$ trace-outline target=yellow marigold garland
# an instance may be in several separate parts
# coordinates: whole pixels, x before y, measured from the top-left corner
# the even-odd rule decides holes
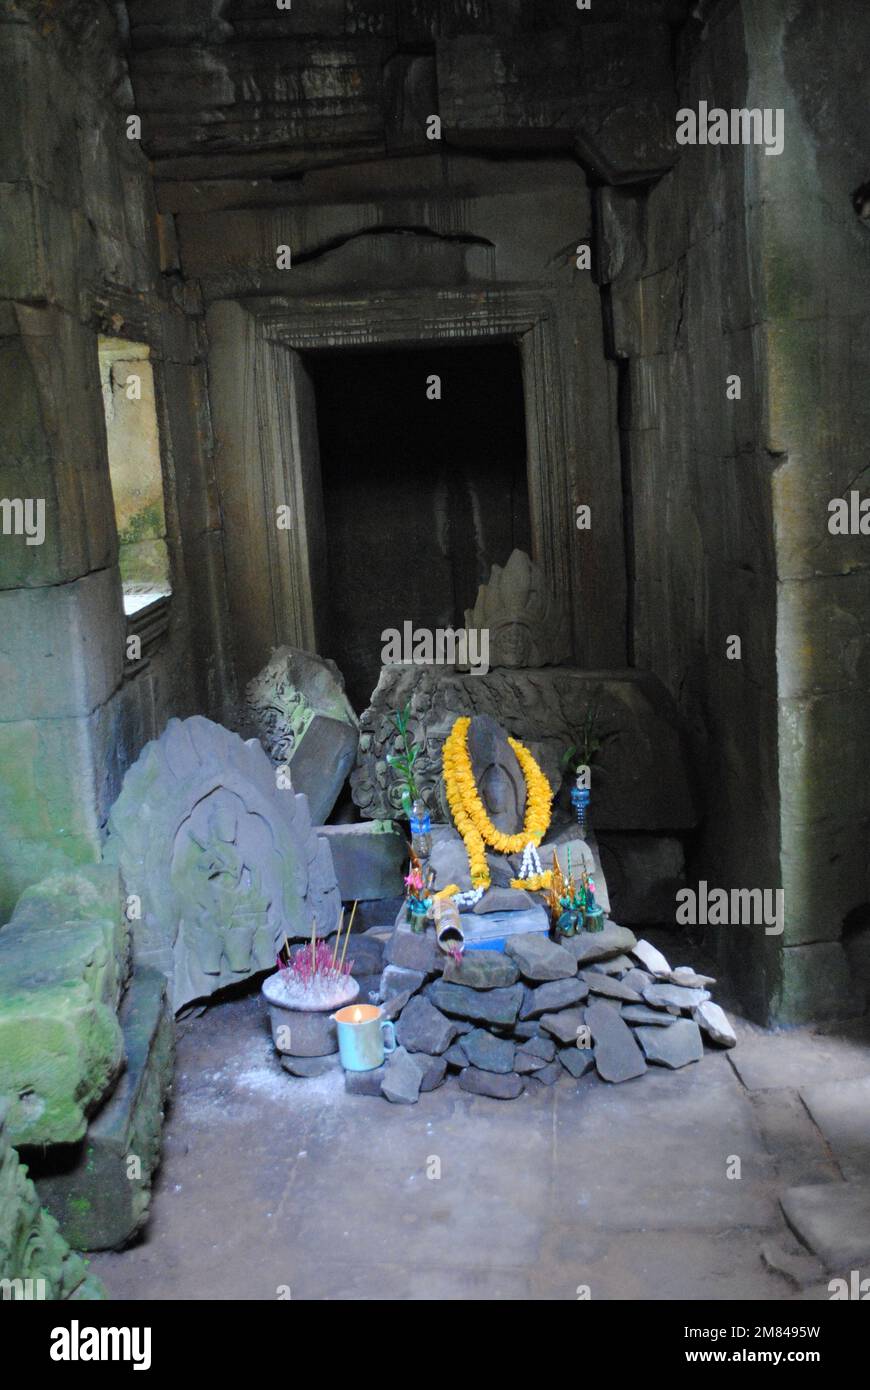
[[[452,816],[465,845],[469,860],[472,887],[487,888],[491,881],[486,855],[486,844],[503,854],[520,853],[529,842],[539,846],[550,824],[552,795],[548,781],[528,749],[518,739],[508,739],[524,774],[527,796],[523,831],[512,836],[500,831],[490,821],[477,789],[467,744],[470,717],[459,717],[444,743],[442,756],[446,793]],[[525,880],[511,879],[511,887],[538,891],[549,886],[551,874],[547,872]]]

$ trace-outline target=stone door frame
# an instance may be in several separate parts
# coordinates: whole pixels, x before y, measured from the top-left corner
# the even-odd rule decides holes
[[[322,566],[328,562],[323,535],[322,493],[311,495],[320,485],[302,443],[298,404],[305,374],[303,354],[339,348],[420,346],[514,341],[521,354],[527,445],[527,471],[533,555],[570,608],[574,659],[582,656],[589,626],[574,600],[579,579],[571,481],[566,460],[576,456],[575,411],[566,411],[566,395],[571,389],[561,358],[557,297],[525,288],[477,289],[384,292],[375,299],[365,295],[249,298],[214,302],[208,312],[212,406],[218,441],[215,470],[221,492],[230,609],[240,686],[266,662],[272,647],[283,642],[315,652],[321,632]],[[298,523],[282,532],[274,522],[277,506],[287,504]]]

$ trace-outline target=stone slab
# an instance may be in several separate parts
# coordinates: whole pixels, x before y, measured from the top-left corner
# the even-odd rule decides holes
[[[736,1034],[727,1016],[719,1005],[710,999],[693,1008],[692,1017],[711,1041],[723,1047],[732,1048],[737,1042]]]
[[[516,1099],[522,1092],[524,1087],[523,1079],[515,1073],[501,1074],[481,1070],[469,1065],[459,1074],[459,1085],[464,1090],[479,1095],[502,1100]]]
[[[545,1014],[540,1019],[541,1027],[563,1044],[567,1045],[576,1043],[581,1031],[586,1026],[586,1010],[581,1008],[568,1008],[557,1013]]]
[[[689,988],[668,983],[654,983],[643,990],[643,999],[649,1006],[665,1009],[672,1009],[688,1014],[699,1005],[710,999],[709,991]]]
[[[519,1016],[522,1022],[540,1017],[544,1014],[558,1011],[584,1002],[588,996],[590,986],[583,980],[575,977],[570,979],[561,979],[548,982],[526,992]]]
[[[417,995],[408,1002],[403,1011],[396,1027],[397,1040],[401,1046],[411,1053],[419,1052],[431,1055],[439,1055],[445,1052],[456,1036],[456,1025],[427,999]]]
[[[572,937],[563,938],[561,945],[574,956],[579,968],[612,958],[631,951],[637,940],[631,930],[608,920],[600,932],[591,932],[583,931]]]
[[[318,825],[316,833],[328,843],[342,901],[367,901],[394,897],[402,894],[407,848],[405,837],[397,831],[392,822],[375,821],[349,825]]]
[[[413,1104],[417,1102],[422,1084],[423,1072],[415,1063],[410,1053],[403,1047],[398,1047],[388,1058],[384,1067],[384,1073],[381,1083],[381,1092],[391,1102],[397,1104]]]
[[[536,982],[551,981],[575,976],[577,969],[576,960],[563,947],[538,934],[526,934],[520,933],[511,936],[505,944],[505,952],[516,961],[521,973],[526,979]]]
[[[626,1022],[632,1025],[659,1026],[672,1026],[677,1020],[677,1015],[654,1009],[642,1004],[626,1004],[621,1009],[621,1015]]]
[[[479,990],[513,986],[519,978],[519,970],[517,964],[507,955],[494,951],[471,951],[465,953],[459,963],[451,957],[446,963],[443,974],[444,982],[462,985]]]
[[[700,1061],[703,1056],[703,1043],[698,1025],[691,1019],[675,1018],[672,1026],[666,1028],[642,1025],[635,1028],[635,1036],[640,1043],[647,1062],[676,1070],[690,1063]]]
[[[622,981],[590,969],[581,971],[581,977],[587,985],[592,994],[629,1003],[640,1004],[643,996]]]
[[[481,1070],[498,1073],[509,1073],[514,1070],[515,1046],[513,1042],[498,1038],[484,1029],[475,1029],[460,1040],[460,1046],[469,1064]]]
[[[823,1135],[846,1179],[859,1181],[870,1175],[870,1069],[867,1076],[847,1081],[834,1081],[802,1088],[800,1094],[813,1119]]]
[[[846,1276],[852,1268],[863,1269],[870,1263],[870,1180],[793,1187],[785,1191],[780,1200],[786,1219],[799,1237],[822,1261],[830,1272]]]
[[[558,1055],[558,1060],[574,1079],[579,1079],[595,1066],[595,1059],[593,1050],[588,1048],[569,1047],[560,1048]]]
[[[386,944],[384,953],[387,961],[393,965],[429,974],[441,968],[443,955],[436,944],[434,930],[428,930],[424,933],[413,932],[407,924],[400,921]]]
[[[604,1001],[596,1001],[585,1010],[586,1023],[592,1034],[596,1069],[603,1080],[615,1083],[621,1083],[644,1074],[647,1069],[643,1054],[628,1026],[613,1007]]]
[[[429,997],[435,1006],[448,1014],[476,1022],[508,1026],[515,1023],[523,997],[523,987],[519,984],[510,987],[479,991],[463,986],[437,981],[428,990]]]
[[[52,1212],[71,1247],[80,1250],[122,1248],[147,1221],[153,1176],[159,1163],[164,1105],[171,1084],[174,1053],[174,1019],[167,998],[167,982],[161,972],[142,966],[132,977],[119,1016],[124,1038],[126,1068],[115,1090],[91,1122],[75,1156],[66,1153],[62,1170],[52,1171],[51,1157],[37,1169],[36,1185],[45,1206]]]

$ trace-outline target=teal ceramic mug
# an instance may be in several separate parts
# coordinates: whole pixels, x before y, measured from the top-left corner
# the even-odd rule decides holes
[[[381,1008],[370,1004],[351,1004],[337,1011],[332,1017],[336,1023],[340,1057],[343,1068],[347,1071],[368,1071],[383,1065],[386,1056],[396,1049],[395,1027],[392,1021],[383,1019]]]

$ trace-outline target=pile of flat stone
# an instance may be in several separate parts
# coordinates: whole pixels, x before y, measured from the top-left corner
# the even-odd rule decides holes
[[[702,1059],[705,1041],[720,1047],[733,1047],[737,1036],[722,1009],[712,1001],[708,987],[716,981],[685,966],[672,969],[663,953],[622,926],[608,921],[603,930],[554,942],[536,932],[509,937],[504,951],[468,951],[459,963],[440,954],[432,938],[398,928],[388,942],[378,993],[386,1017],[395,1019],[398,1046],[381,1067],[370,1072],[345,1073],[346,1088],[351,1094],[380,1095],[395,1103],[411,1104],[455,1074],[464,1091],[499,1099],[515,1099],[528,1089],[552,1085],[566,1074],[576,1079],[593,1070],[604,1082],[621,1083],[643,1075],[650,1064],[676,1069]]]

